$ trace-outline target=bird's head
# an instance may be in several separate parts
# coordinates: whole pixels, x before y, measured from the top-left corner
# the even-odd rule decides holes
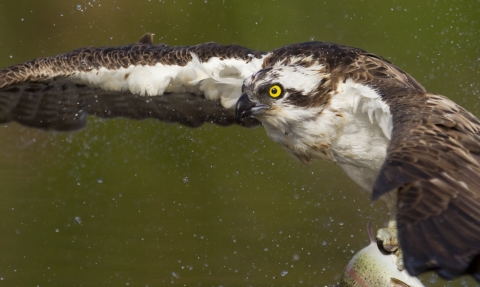
[[[329,135],[334,133],[330,130],[330,120],[322,121],[324,110],[328,106],[333,94],[332,83],[330,73],[326,72],[324,66],[316,61],[311,61],[312,57],[303,57],[297,61],[293,60],[278,62],[270,67],[264,68],[245,80],[242,89],[242,94],[236,105],[236,114],[238,118],[253,116],[261,122],[270,138],[281,145],[293,156],[303,163],[309,163],[312,157],[333,160],[328,151],[329,143]]]
[[[327,104],[331,96],[331,84],[329,74],[325,72],[324,66],[315,61],[306,61],[304,57],[301,61],[290,60],[287,64],[280,62],[273,66],[262,69],[245,80],[242,89],[242,94],[236,105],[236,114],[239,119],[248,116],[253,116],[263,122],[267,121],[272,118],[279,120],[287,121],[292,120],[296,121],[300,120],[304,117],[321,111],[323,107]]]

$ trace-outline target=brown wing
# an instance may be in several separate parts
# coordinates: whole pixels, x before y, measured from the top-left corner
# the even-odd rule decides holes
[[[379,93],[383,95],[390,94],[397,89],[404,90],[413,90],[426,92],[425,88],[411,76],[393,64],[382,58],[373,54],[367,53],[362,53],[357,57],[353,63],[342,69],[342,73],[348,78],[352,79],[356,82],[365,82],[377,89]]]
[[[387,192],[398,192],[397,211],[397,221],[400,244],[403,250],[405,267],[413,276],[429,270],[434,270],[443,277],[451,279],[464,274],[471,274],[480,282],[480,122],[471,114],[448,99],[441,96],[419,92],[412,94],[407,90],[383,97],[390,106],[393,118],[393,126],[392,139],[387,151],[387,157],[375,184],[373,194],[374,200]]]
[[[200,62],[205,62],[212,57],[223,59],[238,59],[247,63],[253,58],[260,58],[264,53],[233,45],[222,45],[211,43],[185,47],[171,47],[164,45],[151,45],[151,35],[146,34],[136,44],[114,48],[83,48],[66,54],[45,58],[41,58],[0,70],[0,123],[17,122],[27,126],[62,131],[76,130],[85,126],[88,114],[104,117],[125,117],[134,119],[155,118],[162,121],[179,123],[195,127],[207,122],[223,125],[237,124],[245,126],[254,126],[260,124],[257,120],[250,118],[237,120],[233,110],[223,108],[219,101],[209,101],[198,91],[194,94],[186,92],[158,95],[142,96],[133,94],[127,91],[117,91],[101,89],[93,84],[85,83],[78,84],[78,80],[72,79],[76,74],[93,72],[103,69],[114,71],[132,66],[153,66],[157,64],[185,66],[192,60],[192,53],[196,54]]]
[[[376,89],[383,99],[390,107],[393,123],[391,141],[387,150],[387,156],[374,186],[373,198],[376,199],[388,192],[398,192],[397,207],[397,222],[400,245],[403,250],[405,267],[414,276],[429,270],[434,270],[443,277],[451,279],[464,274],[471,274],[480,282],[480,122],[471,114],[445,97],[430,94],[412,77],[388,61],[367,52],[357,52],[357,58],[337,67],[339,71],[338,75],[364,83]]]
[[[0,90],[0,123],[17,122],[26,126],[49,130],[64,131],[71,131],[83,128],[87,122],[87,115],[93,115],[106,118],[121,117],[136,119],[154,118],[164,122],[178,123],[193,127],[197,127],[206,122],[225,126],[235,124],[250,127],[258,125],[258,121],[252,118],[247,118],[240,120],[236,119],[234,110],[223,108],[219,101],[210,101],[200,96],[188,93],[165,94],[161,96],[140,96],[125,92],[107,91],[67,82],[59,85],[50,81],[38,83],[32,82],[14,85]]]

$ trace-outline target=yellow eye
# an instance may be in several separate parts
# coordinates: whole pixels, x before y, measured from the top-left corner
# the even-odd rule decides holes
[[[272,85],[269,89],[269,94],[272,98],[276,98],[280,96],[282,93],[282,88],[278,85]]]

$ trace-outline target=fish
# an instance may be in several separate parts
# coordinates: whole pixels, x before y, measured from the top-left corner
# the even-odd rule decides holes
[[[410,276],[406,270],[399,271],[396,264],[398,258],[395,254],[386,252],[381,250],[374,237],[371,226],[371,221],[367,225],[367,230],[370,241],[370,244],[355,254],[346,267],[345,271],[338,286],[341,287],[425,287],[417,277]]]

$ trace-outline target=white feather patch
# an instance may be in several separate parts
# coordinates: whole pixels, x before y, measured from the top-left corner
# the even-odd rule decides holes
[[[128,91],[134,94],[153,96],[161,95],[166,92],[189,92],[197,94],[204,94],[208,100],[220,100],[224,108],[233,108],[241,94],[241,87],[244,79],[261,69],[263,59],[251,58],[249,62],[243,60],[230,58],[223,60],[217,57],[213,57],[202,63],[196,55],[192,53],[192,61],[185,66],[173,65],[166,65],[159,63],[152,66],[132,65],[127,68],[122,68],[114,70],[103,68],[78,73],[69,77],[75,82],[112,91]]]
[[[329,121],[336,124],[336,128],[325,134],[331,139],[331,148],[334,154],[336,162],[347,174],[353,180],[367,191],[371,191],[376,178],[385,158],[388,144],[391,137],[392,121],[389,106],[382,101],[380,96],[373,88],[349,80],[339,83],[337,91],[333,94],[329,104],[325,108],[318,120],[319,124],[325,125],[324,123]]]
[[[378,124],[387,138],[391,140],[391,134],[393,127],[392,119],[389,106],[384,102],[382,100],[379,94],[373,89],[364,85],[356,83],[353,80],[349,79],[344,83],[340,83],[338,87],[337,94],[341,94],[350,104],[352,110],[355,115],[358,111],[359,113],[358,107],[361,113],[366,113],[368,116],[371,124]]]
[[[324,65],[317,62],[305,68],[303,65],[295,65],[296,62],[301,61],[313,61],[310,55],[308,58],[294,57],[289,65],[282,65],[280,61],[273,66],[274,69],[269,78],[265,79],[265,81],[281,83],[286,89],[292,89],[307,94],[311,93],[318,85],[321,79],[327,76],[324,72]]]

